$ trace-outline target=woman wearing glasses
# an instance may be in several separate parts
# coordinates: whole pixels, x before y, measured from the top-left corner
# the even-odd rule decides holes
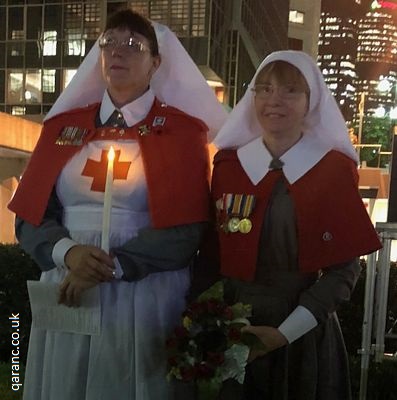
[[[155,400],[172,398],[166,379],[164,343],[184,308],[184,298],[189,285],[189,265],[195,255],[208,219],[208,175],[207,132],[214,133],[224,120],[224,111],[204,79],[175,36],[165,26],[157,25],[156,29],[142,16],[127,9],[118,12],[109,18],[103,35],[85,59],[73,80],[60,97],[46,118],[42,134],[10,207],[17,214],[16,231],[21,245],[37,262],[43,271],[41,281],[30,290],[33,320],[24,388],[24,399],[91,400]],[[101,248],[105,185],[110,145],[115,151],[112,190],[112,210],[110,226],[110,249]],[[52,298],[59,292],[58,304]]]
[[[256,335],[265,346],[265,350],[252,349],[247,366],[244,385],[240,387],[232,381],[225,384],[222,399],[272,400],[287,399],[312,400],[351,399],[345,347],[335,312],[340,303],[349,299],[360,271],[357,257],[379,249],[380,243],[358,193],[357,158],[348,136],[344,120],[314,61],[305,53],[293,51],[279,51],[268,56],[259,67],[245,95],[233,111],[215,139],[220,150],[215,157],[212,185],[213,200],[216,205],[221,264],[220,271],[226,279],[226,293],[231,302],[241,301],[253,306],[252,325],[242,329]]]

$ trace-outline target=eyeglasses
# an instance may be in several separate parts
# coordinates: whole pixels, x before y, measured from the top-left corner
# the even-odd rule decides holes
[[[99,47],[104,50],[111,51],[118,47],[126,54],[135,54],[147,51],[148,47],[143,43],[136,40],[135,38],[131,37],[127,39],[120,41],[117,40],[111,36],[103,35],[99,40]]]
[[[281,99],[289,100],[293,100],[298,98],[306,92],[294,84],[283,85],[279,86],[274,86],[271,84],[263,83],[255,85],[251,90],[255,92],[256,96],[262,99],[269,99],[273,94],[276,91],[278,95]]]

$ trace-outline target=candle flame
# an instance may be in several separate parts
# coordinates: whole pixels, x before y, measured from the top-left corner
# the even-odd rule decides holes
[[[108,161],[113,161],[115,157],[115,152],[112,146],[111,146],[109,150],[107,155]]]

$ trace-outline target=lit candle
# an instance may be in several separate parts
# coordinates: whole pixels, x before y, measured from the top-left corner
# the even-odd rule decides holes
[[[107,159],[108,157],[106,180],[104,198],[103,213],[102,230],[101,243],[101,247],[105,252],[109,253],[109,245],[110,225],[112,202],[113,173],[114,161],[115,153],[113,147],[111,146],[108,152]]]

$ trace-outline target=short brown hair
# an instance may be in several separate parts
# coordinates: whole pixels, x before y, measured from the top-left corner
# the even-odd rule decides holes
[[[148,40],[151,54],[153,56],[159,55],[159,51],[157,39],[154,29],[150,21],[146,18],[140,14],[135,12],[128,8],[123,8],[110,15],[106,23],[105,31],[112,29],[127,29],[131,32],[135,32],[140,34]]]
[[[294,84],[305,93],[310,94],[310,89],[308,84],[305,78],[298,68],[291,64],[285,61],[280,60],[276,60],[264,66],[262,70],[258,74],[254,84],[263,83],[268,80],[272,77],[274,77],[278,83],[285,84]]]

